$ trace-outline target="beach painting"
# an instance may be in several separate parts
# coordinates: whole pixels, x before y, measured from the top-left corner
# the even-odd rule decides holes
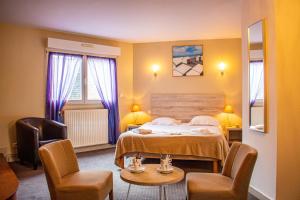
[[[172,52],[173,73],[173,76],[177,77],[186,76],[203,76],[203,68],[204,70],[203,63],[203,46],[199,45],[190,45],[188,46],[174,46]]]

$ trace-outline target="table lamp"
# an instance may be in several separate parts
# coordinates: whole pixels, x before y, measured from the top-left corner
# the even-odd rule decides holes
[[[229,118],[230,114],[234,113],[233,112],[233,107],[231,105],[227,105],[224,107],[224,111],[223,112],[227,114],[227,123],[229,127],[231,127],[231,123]]]
[[[140,105],[136,104],[133,104],[131,108],[131,112],[133,112],[134,120],[134,124],[137,124],[138,114],[137,112],[141,111],[141,109]]]
[[[141,109],[140,105],[136,104],[133,104],[131,108],[131,112],[137,112],[141,111]]]

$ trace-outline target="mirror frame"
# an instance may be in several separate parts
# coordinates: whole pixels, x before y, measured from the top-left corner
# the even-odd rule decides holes
[[[248,60],[247,58],[248,66],[248,101],[249,121],[249,129],[253,131],[263,133],[267,133],[268,131],[268,83],[267,85],[268,79],[267,72],[268,72],[267,68],[266,49],[266,34],[265,19],[261,19],[252,24],[248,26],[247,31],[247,42],[248,42],[247,46]],[[263,49],[263,55],[264,75],[264,104],[263,102],[264,108],[264,129],[262,130],[251,128],[251,120],[250,103],[249,98],[250,100],[250,28],[254,25],[261,22],[262,24],[262,35],[263,43],[262,41]]]

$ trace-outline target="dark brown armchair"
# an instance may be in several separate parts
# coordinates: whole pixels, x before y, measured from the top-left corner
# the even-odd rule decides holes
[[[29,118],[24,118],[17,121],[16,124],[17,147],[18,157],[21,163],[25,161],[32,163],[34,169],[37,169],[38,163],[39,161],[38,150],[42,145],[50,143],[55,141],[62,140],[67,138],[67,127],[63,124],[52,120],[48,120],[44,118],[31,117]]]

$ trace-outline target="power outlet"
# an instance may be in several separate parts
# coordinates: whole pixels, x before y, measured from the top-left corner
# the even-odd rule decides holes
[[[5,158],[7,154],[7,147],[0,147],[0,153],[4,155]]]

